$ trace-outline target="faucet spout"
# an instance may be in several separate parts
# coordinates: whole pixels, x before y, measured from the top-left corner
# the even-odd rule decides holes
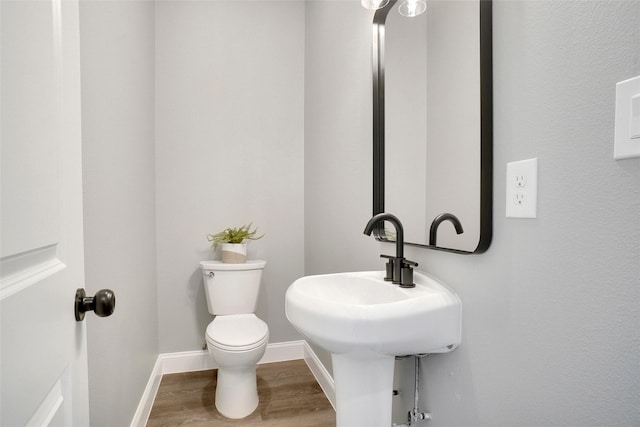
[[[403,227],[399,219],[394,215],[387,213],[379,213],[370,219],[366,225],[364,231],[365,234],[370,236],[374,229],[375,225],[382,221],[388,221],[392,223],[396,232],[396,237],[395,241],[396,247],[396,256],[392,257],[385,255],[380,256],[389,260],[386,267],[386,273],[385,280],[389,281],[402,287],[409,288],[415,287],[413,280],[413,267],[419,265],[412,261],[406,260],[403,253],[404,249],[404,234]]]
[[[387,213],[379,213],[371,218],[366,225],[363,233],[370,236],[376,224],[382,221],[388,221],[393,224],[396,232],[396,258],[400,259],[404,258],[403,252],[404,248],[404,234],[403,227],[399,219],[394,215]]]
[[[442,222],[446,221],[450,221],[454,226],[457,234],[463,233],[463,228],[461,223],[458,218],[454,215],[450,213],[444,213],[437,216],[433,221],[430,227],[429,238],[429,245],[436,246],[437,232],[439,226]]]

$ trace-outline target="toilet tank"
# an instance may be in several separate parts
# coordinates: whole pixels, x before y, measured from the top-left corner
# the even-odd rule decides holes
[[[209,313],[216,315],[243,314],[253,313],[256,308],[263,269],[267,261],[255,260],[247,260],[246,263],[236,264],[223,263],[219,261],[201,261],[200,266],[203,276],[205,291]]]

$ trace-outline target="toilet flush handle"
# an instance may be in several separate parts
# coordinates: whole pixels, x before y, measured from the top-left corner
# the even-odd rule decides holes
[[[80,321],[84,320],[85,312],[90,311],[94,311],[97,316],[102,317],[107,317],[111,315],[115,309],[115,295],[113,291],[109,289],[103,289],[99,291],[92,297],[87,297],[84,289],[80,288],[76,290],[75,301],[75,315],[76,321]]]
[[[215,274],[212,270],[210,273],[209,271],[209,277],[212,278],[216,275]]]

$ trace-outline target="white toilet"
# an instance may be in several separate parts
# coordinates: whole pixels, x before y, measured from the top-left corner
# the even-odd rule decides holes
[[[218,368],[217,384],[215,396],[215,406],[222,415],[229,418],[244,418],[253,412],[258,406],[258,399],[256,379],[256,365],[265,352],[269,337],[267,324],[254,314],[260,287],[262,272],[267,262],[258,260],[249,260],[242,264],[226,264],[219,261],[201,261],[200,265],[203,275],[208,308],[209,312],[217,317],[206,328],[206,341],[209,352]]]

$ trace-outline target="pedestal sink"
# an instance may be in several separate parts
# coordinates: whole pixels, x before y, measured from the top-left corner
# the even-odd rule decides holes
[[[437,279],[418,271],[414,273],[415,288],[402,288],[384,280],[384,272],[374,271],[307,276],[296,280],[288,289],[286,295],[286,314],[289,321],[306,339],[331,353],[335,386],[337,427],[391,427],[391,412],[394,360],[397,355],[450,352],[459,345],[461,338],[461,305],[459,297]]]

